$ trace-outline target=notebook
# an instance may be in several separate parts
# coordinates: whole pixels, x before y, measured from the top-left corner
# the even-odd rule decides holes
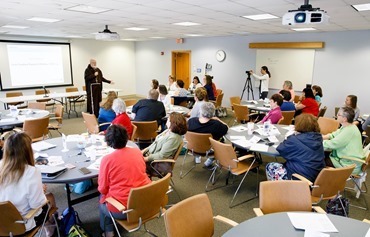
[[[67,169],[66,167],[56,166],[40,165],[35,166],[40,170],[41,174],[43,179],[54,179],[56,178],[65,172]]]

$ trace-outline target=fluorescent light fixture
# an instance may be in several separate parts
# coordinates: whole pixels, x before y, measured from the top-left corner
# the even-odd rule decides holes
[[[251,33],[249,32],[232,32],[235,34],[242,35],[246,35]]]
[[[192,26],[201,25],[201,24],[193,22],[181,22],[177,23],[173,23],[173,25],[186,26]]]
[[[96,14],[104,12],[110,11],[113,9],[101,8],[85,5],[78,5],[73,7],[67,8],[65,10],[81,12],[88,13]]]
[[[360,11],[365,11],[370,10],[370,3],[366,3],[368,4],[361,4],[351,5],[355,10]]]
[[[7,31],[0,31],[0,35],[1,34],[9,33]]]
[[[124,39],[120,39],[123,41],[136,41],[138,39],[131,38],[128,38]]]
[[[154,36],[149,38],[156,39],[164,39],[165,37],[158,36]]]
[[[184,34],[185,36],[194,37],[198,37],[203,36],[205,35],[199,34]]]
[[[257,14],[259,15],[255,15],[243,16],[242,17],[253,20],[260,20],[275,19],[279,17],[269,14]]]
[[[293,28],[290,30],[297,31],[314,31],[317,29],[310,27],[306,28]]]
[[[18,29],[25,29],[30,28],[28,26],[24,26],[14,25],[5,25],[1,27],[5,28]]]
[[[128,27],[130,28],[125,28],[125,30],[137,31],[141,31],[150,30],[148,28],[134,27]]]
[[[74,35],[69,35],[71,36],[66,36],[66,38],[84,38],[82,36]]]
[[[62,20],[58,19],[44,18],[37,17],[33,17],[26,20],[40,22],[52,23],[57,22]]]

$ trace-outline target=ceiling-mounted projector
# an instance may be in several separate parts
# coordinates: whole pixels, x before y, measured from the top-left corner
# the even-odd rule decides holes
[[[111,41],[119,40],[120,38],[119,34],[117,32],[113,32],[108,29],[108,25],[105,25],[105,29],[103,31],[99,32],[95,35],[95,38],[96,40]]]
[[[319,9],[321,8],[313,8],[308,2],[308,0],[305,0],[305,4],[301,6],[298,10],[291,10],[282,17],[282,24],[284,25],[288,25],[309,24],[316,24],[327,23],[329,19],[329,17],[326,12],[327,11],[321,10]]]

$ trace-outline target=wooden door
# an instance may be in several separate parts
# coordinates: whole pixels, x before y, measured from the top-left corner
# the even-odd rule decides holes
[[[190,84],[190,56],[191,52],[189,51],[173,51],[172,54],[172,75],[175,76],[176,80],[183,80],[185,85],[184,86],[185,89],[189,89],[188,88]]]

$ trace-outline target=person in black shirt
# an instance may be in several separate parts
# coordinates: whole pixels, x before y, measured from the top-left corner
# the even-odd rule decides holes
[[[162,125],[162,120],[166,115],[165,107],[164,106],[162,102],[158,101],[159,93],[156,89],[150,89],[149,92],[148,99],[144,99],[140,100],[133,106],[132,111],[135,115],[132,115],[134,121],[152,121],[156,120],[158,123],[158,125]]]
[[[219,140],[227,133],[228,129],[228,125],[218,118],[214,116],[215,114],[215,106],[210,102],[205,102],[200,109],[200,117],[193,117],[188,120],[188,131],[199,133],[210,133],[215,140]],[[204,164],[206,168],[212,168],[213,164],[214,158],[208,158]]]

